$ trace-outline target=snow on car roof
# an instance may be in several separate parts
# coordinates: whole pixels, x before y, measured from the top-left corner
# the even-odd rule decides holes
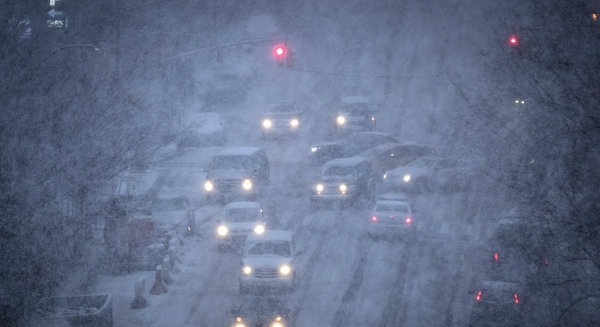
[[[504,281],[494,280],[487,280],[482,282],[482,284],[483,288],[487,289],[502,290],[518,290],[519,288],[517,283]]]
[[[370,102],[368,98],[364,96],[345,96],[341,98],[341,102],[346,103],[368,103]]]
[[[267,230],[261,235],[252,234],[247,237],[247,242],[266,241],[291,241],[293,235],[291,231],[283,230]]]
[[[255,153],[256,152],[261,150],[261,148],[257,147],[243,146],[239,146],[241,147],[230,147],[223,149],[220,153],[219,151],[219,155],[251,155]]]
[[[377,200],[387,200],[404,201],[408,202],[408,196],[404,193],[385,193],[378,196]]]
[[[368,160],[364,157],[360,156],[352,156],[354,157],[342,158],[334,159],[324,164],[323,169],[324,170],[332,166],[353,166],[359,163]]]
[[[252,208],[260,208],[260,204],[258,202],[244,201],[239,201],[235,202],[231,202],[227,203],[224,207],[225,210],[229,209],[233,209]]]
[[[396,205],[400,204],[408,206],[410,206],[409,202],[405,200],[377,200],[375,205],[377,208],[377,205]]]

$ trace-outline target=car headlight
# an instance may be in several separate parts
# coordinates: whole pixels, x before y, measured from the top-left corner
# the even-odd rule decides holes
[[[411,174],[405,174],[403,177],[403,181],[407,183],[410,182],[411,178]]]
[[[272,121],[269,119],[264,119],[262,122],[262,126],[266,129],[268,129],[272,127]]]
[[[340,115],[336,117],[336,123],[339,125],[344,125],[346,121],[346,118],[344,116]]]
[[[324,189],[324,188],[323,184],[318,184],[317,183],[316,188],[317,193],[321,193]]]
[[[253,186],[252,181],[251,179],[244,179],[242,183],[242,188],[247,191],[252,189]]]
[[[312,153],[313,151],[313,153],[318,151],[319,148],[316,146],[314,146],[310,149]]]
[[[285,327],[285,324],[283,318],[281,316],[277,316],[273,322],[271,323],[270,327]]]
[[[291,119],[289,123],[291,127],[295,128],[299,126],[299,120],[295,118]]]
[[[259,224],[255,226],[254,231],[255,234],[261,235],[263,234],[265,230],[265,226],[263,224]]]
[[[346,184],[341,184],[339,187],[339,191],[343,194],[345,194],[346,193],[348,188]]]
[[[236,318],[235,322],[234,327],[246,327],[246,326],[242,318],[240,317],[236,317]]]
[[[290,274],[292,269],[291,268],[289,265],[283,265],[279,267],[279,271],[281,275],[286,276]]]
[[[213,185],[212,181],[208,180],[206,180],[204,184],[204,187],[205,191],[210,192],[214,189],[214,185]]]
[[[217,229],[217,234],[222,237],[224,237],[228,235],[229,231],[227,227],[228,226],[223,225],[219,225]]]
[[[250,275],[252,272],[252,268],[249,266],[245,266],[242,268],[242,272],[246,275]]]

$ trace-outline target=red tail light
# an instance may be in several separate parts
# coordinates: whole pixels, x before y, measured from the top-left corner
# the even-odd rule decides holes
[[[519,298],[517,294],[516,293],[512,296],[514,297],[514,302],[515,304],[519,304]]]
[[[377,216],[373,215],[371,218],[372,223],[373,222],[377,222],[378,219]]]
[[[499,262],[499,254],[498,252],[494,252],[493,255],[493,260],[497,262],[498,260]]]
[[[405,219],[405,223],[408,224],[412,224],[412,218],[410,217],[406,217]]]
[[[481,301],[482,293],[482,291],[478,291],[476,295],[475,299],[477,302]]]

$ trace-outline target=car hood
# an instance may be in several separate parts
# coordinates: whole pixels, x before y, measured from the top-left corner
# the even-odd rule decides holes
[[[284,264],[290,264],[292,259],[290,257],[286,257],[274,255],[259,255],[255,256],[247,256],[242,259],[243,265],[248,265],[252,267],[271,268],[277,268]]]
[[[248,171],[240,169],[228,169],[224,170],[216,170],[210,171],[208,175],[207,176],[208,179],[241,179],[245,178],[252,177],[252,176]]]
[[[256,221],[254,222],[223,222],[221,223],[227,226],[228,226],[229,230],[234,231],[243,231],[247,230],[252,231],[256,225],[260,224],[260,222]]]
[[[395,169],[387,174],[388,178],[397,179],[401,180],[402,179],[404,175],[409,174],[414,178],[414,177],[418,177],[427,175],[430,173],[428,169],[413,167],[403,167],[400,169]]]

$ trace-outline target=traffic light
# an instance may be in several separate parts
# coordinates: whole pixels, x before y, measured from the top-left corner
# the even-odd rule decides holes
[[[508,42],[510,46],[515,47],[519,45],[519,41],[516,35],[512,35],[508,38]]]
[[[278,44],[273,47],[273,56],[274,56],[276,60],[283,61],[286,59],[288,50],[285,44]]]

